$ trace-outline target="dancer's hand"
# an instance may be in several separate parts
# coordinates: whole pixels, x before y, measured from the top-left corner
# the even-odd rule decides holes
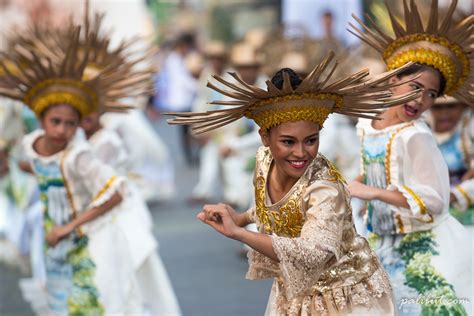
[[[61,239],[62,239],[68,236],[74,229],[72,225],[66,224],[67,225],[60,226],[56,226],[47,234],[46,239],[47,242],[49,246],[53,247],[57,245]]]
[[[350,193],[352,197],[356,197],[361,199],[364,200],[371,200],[375,198],[374,189],[373,187],[369,186],[357,181],[352,181],[348,183],[348,188]]]
[[[226,158],[232,155],[233,155],[233,150],[228,146],[225,145],[220,148],[220,155],[222,158]]]
[[[474,168],[469,168],[471,169],[468,169],[466,173],[463,176],[461,180],[462,181],[464,181],[474,178]]]
[[[457,199],[456,195],[451,192],[450,195],[450,203],[457,203]]]
[[[233,209],[223,204],[218,204],[216,205],[205,205],[202,210],[197,216],[198,219],[212,227],[217,231],[227,237],[234,239],[236,239],[238,232],[243,229],[238,226],[234,219],[230,213],[228,208],[230,208],[232,213]],[[234,210],[234,212],[238,217],[238,215]]]
[[[227,204],[223,204],[222,203],[218,204],[224,206],[227,210],[229,214],[232,218],[235,224],[240,227],[244,227],[251,223],[250,222],[246,213],[238,213],[238,212],[234,210],[234,208]]]

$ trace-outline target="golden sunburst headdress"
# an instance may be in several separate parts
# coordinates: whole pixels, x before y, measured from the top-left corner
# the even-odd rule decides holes
[[[67,51],[63,58],[52,58],[45,56],[38,50],[28,50],[29,45],[23,46],[21,42],[16,44],[8,54],[4,54],[0,60],[0,65],[4,73],[3,80],[8,84],[0,89],[0,95],[21,101],[32,109],[37,115],[41,115],[45,109],[53,105],[68,104],[77,109],[82,115],[86,115],[98,106],[98,95],[94,88],[97,79],[86,81],[82,80],[83,73],[88,61],[88,47],[86,46],[85,54],[79,56],[78,52],[80,27],[69,29],[64,39],[67,44]]]
[[[474,15],[469,16],[457,22],[454,21],[453,16],[458,0],[453,0],[442,21],[438,24],[438,0],[432,0],[429,21],[424,27],[418,8],[414,0],[410,0],[409,6],[406,0],[403,0],[405,28],[398,22],[391,9],[387,7],[395,37],[391,37],[379,27],[375,23],[367,14],[366,17],[372,28],[365,25],[360,19],[353,15],[354,19],[362,26],[363,30],[351,24],[350,32],[377,50],[383,57],[389,69],[394,69],[402,66],[409,61],[429,65],[439,70],[446,81],[445,93],[471,104],[474,100]]]
[[[38,116],[49,106],[56,104],[65,103],[73,105],[83,116],[93,112],[123,112],[135,106],[126,100],[152,91],[152,76],[156,70],[149,66],[141,66],[142,62],[149,59],[154,52],[151,48],[147,48],[146,53],[129,51],[131,47],[137,40],[123,41],[115,49],[111,48],[109,34],[103,34],[102,25],[103,15],[96,15],[94,19],[89,18],[86,5],[86,17],[83,28],[72,23],[63,29],[54,28],[50,25],[31,25],[29,31],[11,35],[13,44],[10,52],[5,55],[5,61],[0,63],[0,67],[6,75],[2,80],[4,88],[0,90],[0,94],[20,100],[32,108]],[[6,89],[7,84],[15,89]],[[16,72],[11,71],[12,63]]]
[[[96,88],[99,98],[99,112],[111,111],[116,112],[122,112],[135,107],[135,104],[128,104],[132,98],[150,93],[154,90],[152,78],[157,69],[146,63],[152,59],[157,50],[148,45],[138,38],[123,40],[113,48],[111,42],[112,34],[104,29],[104,14],[95,13],[92,18],[89,10],[89,1],[85,0],[84,19],[80,39],[79,54],[84,54],[87,49],[89,55],[83,78],[85,80],[90,80],[100,75]],[[43,41],[55,42],[58,49],[53,54],[65,55],[66,48],[62,41],[64,31],[57,29],[53,32],[47,30],[38,33],[44,37]],[[72,20],[67,28],[77,27]]]
[[[283,84],[282,89],[277,88],[271,81],[267,80],[267,91],[246,83],[234,73],[228,73],[237,81],[237,85],[217,76],[213,76],[217,81],[232,90],[224,90],[209,82],[208,87],[235,100],[229,101],[214,101],[209,104],[228,106],[232,108],[210,111],[201,113],[185,112],[165,113],[169,115],[175,115],[174,119],[167,120],[171,124],[187,124],[192,125],[193,131],[198,134],[212,130],[231,123],[243,117],[251,118],[263,129],[268,129],[282,123],[303,120],[315,122],[321,127],[330,113],[337,113],[359,117],[373,118],[385,108],[415,99],[418,95],[417,91],[400,96],[394,96],[388,91],[396,85],[402,84],[389,83],[386,81],[411,65],[408,65],[372,78],[368,78],[368,70],[363,70],[331,83],[329,81],[338,64],[330,65],[335,53],[330,52],[328,56],[302,81],[296,89],[292,87],[288,73],[283,73]],[[325,77],[322,73],[328,73]]]

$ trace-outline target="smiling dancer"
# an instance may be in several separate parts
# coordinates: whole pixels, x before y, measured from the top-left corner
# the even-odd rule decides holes
[[[409,62],[416,63],[391,80],[395,83],[408,79],[413,81],[399,85],[391,91],[397,96],[412,91],[421,91],[420,98],[386,110],[377,121],[360,120],[358,126],[362,147],[363,174],[348,185],[352,196],[369,201],[367,226],[371,234],[369,240],[389,275],[399,310],[402,315],[465,315],[472,312],[472,254],[467,231],[448,213],[450,192],[448,168],[432,134],[422,116],[423,112],[432,107],[436,99],[443,94],[453,95],[469,104],[473,103],[474,62],[472,53],[474,22],[473,15],[455,24],[452,18],[456,5],[454,0],[439,25],[437,1],[433,0],[429,20],[425,28],[414,1],[404,2],[406,27],[402,27],[389,10],[396,37],[392,38],[376,28],[374,32],[364,26],[365,33],[353,26],[355,34],[382,54],[389,69],[397,69]]]
[[[361,71],[335,83],[329,80],[336,66],[330,66],[333,54],[323,60],[303,81],[289,68],[280,70],[267,84],[267,90],[246,84],[235,74],[230,73],[243,87],[238,86],[219,77],[213,77],[231,90],[223,90],[210,83],[209,87],[236,100],[232,101],[215,101],[214,104],[232,106],[228,109],[197,113],[170,113],[177,117],[168,122],[174,124],[192,124],[195,132],[199,133],[215,129],[245,116],[254,120],[260,128],[260,135],[264,146],[258,150],[256,167],[254,172],[255,206],[244,213],[236,213],[228,204],[205,205],[198,218],[225,236],[242,242],[250,246],[248,279],[274,278],[274,281],[265,315],[390,315],[394,313],[391,290],[386,274],[365,239],[357,235],[353,223],[349,196],[343,177],[323,156],[318,154],[319,132],[329,113],[335,112],[343,114],[368,117],[379,109],[413,99],[417,94],[412,92],[404,96],[392,97],[388,90],[393,85],[381,84],[396,73],[383,74],[375,79],[367,79],[368,71]],[[258,227],[258,232],[247,231],[244,226],[254,221]],[[323,76],[324,71],[328,71],[329,75]]]

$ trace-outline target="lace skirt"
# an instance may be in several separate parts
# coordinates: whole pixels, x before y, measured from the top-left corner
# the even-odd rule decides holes
[[[385,272],[379,268],[372,276],[357,284],[349,287],[333,289],[324,293],[316,293],[313,295],[299,296],[291,300],[286,299],[283,282],[276,278],[273,284],[270,295],[265,314],[267,316],[299,316],[316,315],[320,316],[331,315],[375,315],[379,316],[388,315],[395,315],[395,309],[394,302],[387,279]]]

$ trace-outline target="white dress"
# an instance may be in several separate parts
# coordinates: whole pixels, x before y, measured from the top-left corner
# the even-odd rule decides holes
[[[167,315],[172,316],[181,314],[178,302],[165,268],[157,252],[157,244],[152,233],[152,219],[148,207],[133,182],[127,181],[127,190],[120,205],[116,207],[120,209],[120,216],[116,219],[125,233],[132,257],[133,264],[142,298],[146,305],[153,315]],[[92,149],[96,157],[125,176],[129,167],[128,156],[122,141],[114,131],[102,128],[89,139]]]
[[[421,120],[398,124],[379,130],[374,129],[370,120],[361,119],[358,124],[358,131],[361,138],[363,170],[365,184],[375,187],[391,190],[399,190],[406,198],[410,208],[397,207],[375,199],[368,203],[367,225],[369,232],[369,240],[389,275],[399,310],[401,315],[438,315],[444,312],[450,315],[459,315],[472,314],[472,306],[470,301],[473,296],[471,243],[464,227],[449,214],[449,197],[450,191],[447,165],[427,125]]]
[[[129,159],[129,173],[134,176],[129,178],[135,182],[141,193],[147,202],[161,201],[171,199],[175,193],[175,186],[174,163],[166,144],[156,132],[141,110],[137,108],[126,113],[106,113],[100,118],[105,127],[116,132],[120,137],[126,149]]]
[[[117,219],[120,215],[120,209],[113,209],[96,219],[83,225],[53,247],[45,245],[46,287],[44,297],[47,301],[47,310],[42,310],[44,315],[68,315],[78,313],[85,315],[142,315],[143,309],[131,255],[126,236]],[[76,138],[69,143],[65,150],[48,157],[39,155],[33,148],[35,141],[45,133],[41,129],[24,137],[24,147],[39,184],[41,200],[44,204],[44,222],[45,236],[54,226],[67,224],[81,212],[101,205],[110,199],[115,192],[125,193],[124,178],[116,175],[114,171],[94,157],[88,144]],[[42,297],[35,297],[37,302]]]
[[[474,113],[471,109],[467,109],[460,121],[454,130],[446,133],[433,133],[436,139],[439,147],[447,163],[450,176],[451,193],[456,196],[457,203],[451,204],[450,213],[463,224],[470,233],[472,238],[474,235],[474,207],[473,203],[474,199],[474,179],[465,180],[461,182],[461,179],[469,168],[474,168],[474,152],[473,148],[474,142]]]
[[[0,175],[0,261],[12,264],[18,266],[23,266],[25,262],[22,260],[22,256],[26,256],[30,250],[30,244],[31,240],[30,231],[35,235],[36,228],[41,227],[41,223],[39,222],[32,226],[30,224],[32,215],[37,214],[38,207],[34,204],[38,199],[38,192],[35,178],[19,169],[18,162],[20,160],[21,148],[21,140],[27,128],[27,122],[23,105],[19,102],[2,97],[0,97],[0,151],[5,158],[0,157],[0,164],[8,164],[8,171],[5,175]],[[35,266],[34,265],[32,270],[37,276]],[[40,240],[35,237],[35,241]]]

